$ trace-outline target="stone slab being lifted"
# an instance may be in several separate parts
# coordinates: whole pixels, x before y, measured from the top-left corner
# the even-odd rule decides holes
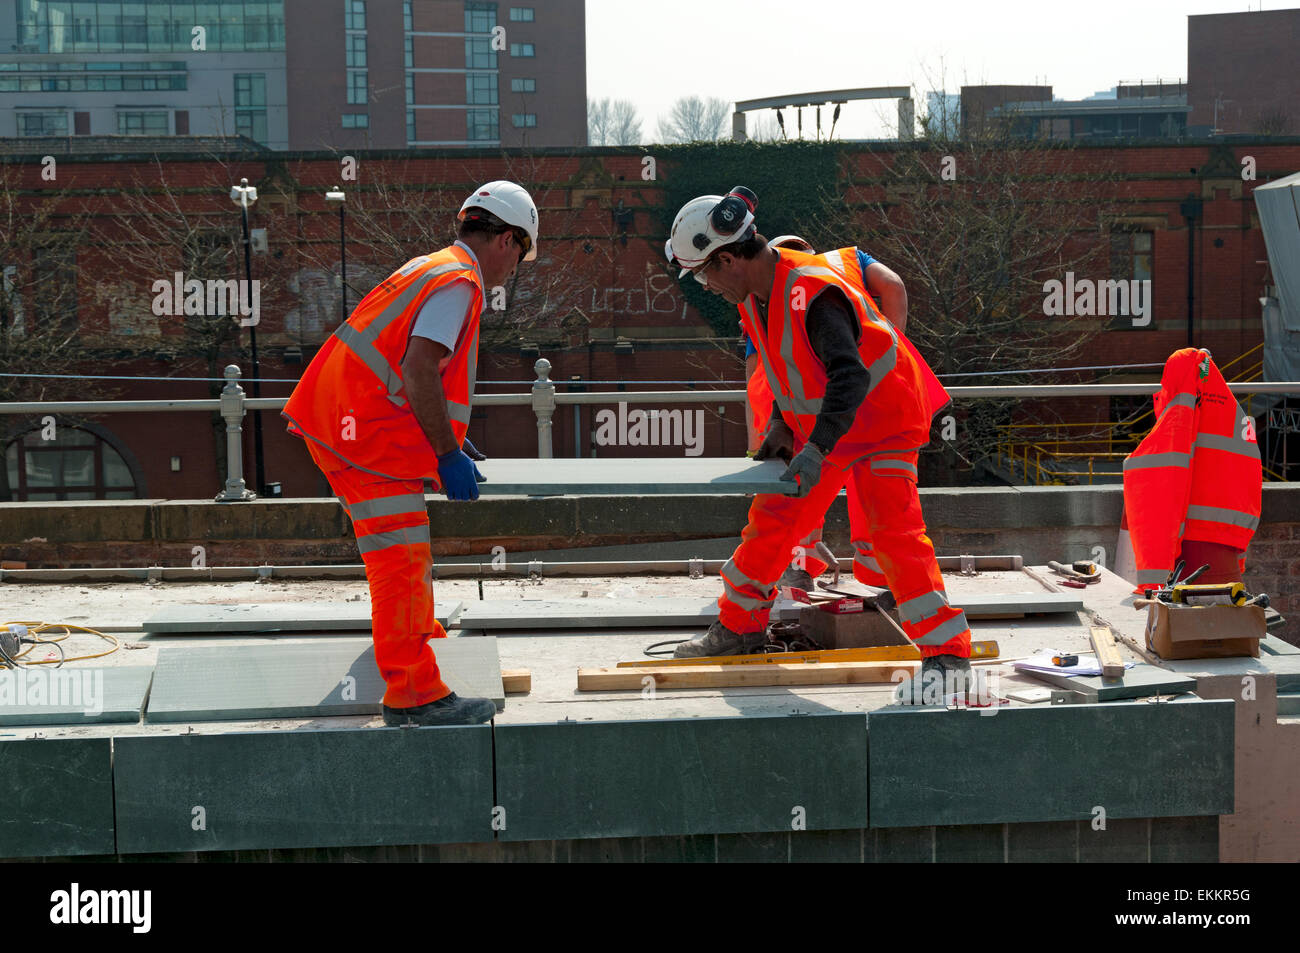
[[[141,625],[146,633],[174,635],[197,634],[209,635],[288,632],[300,633],[346,631],[368,631],[371,627],[371,606],[369,601],[347,602],[287,602],[229,605],[196,604],[171,606],[161,609]],[[435,618],[446,628],[454,624],[463,609],[460,601],[441,601],[435,603]]]
[[[513,600],[468,601],[456,624],[463,630],[562,629],[695,626],[706,627],[719,618],[717,599],[659,598],[639,599]],[[977,619],[984,615],[1031,613],[1077,612],[1082,609],[1082,601],[1074,596],[1042,592],[1034,594],[949,594],[953,605],[966,610],[970,618]],[[800,604],[779,600],[773,610],[773,618],[797,618]]]
[[[1141,698],[1156,695],[1172,695],[1195,691],[1196,679],[1147,664],[1137,664],[1119,677],[1070,675],[1032,671],[1016,672],[1022,675],[1029,676],[1060,688],[1077,691],[1091,702],[1098,702]]]
[[[798,489],[793,482],[778,479],[787,466],[779,461],[754,462],[746,459],[691,457],[678,458],[574,459],[490,459],[479,466],[488,481],[479,485],[481,496],[520,495],[565,495],[757,494],[761,493],[792,494]]]
[[[148,723],[175,723],[379,714],[385,686],[375,662],[372,642],[354,639],[334,639],[305,644],[164,647],[160,650],[145,718]],[[458,695],[491,698],[500,712],[504,707],[504,691],[495,637],[444,639],[431,640],[443,680]]]

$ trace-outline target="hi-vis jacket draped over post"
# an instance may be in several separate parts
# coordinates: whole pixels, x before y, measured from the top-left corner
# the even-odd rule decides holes
[[[1207,351],[1189,348],[1176,351],[1167,361],[1155,402],[1156,425],[1124,464],[1125,514],[1135,558],[1138,588],[1148,590],[1164,585],[1174,567],[1183,539],[1221,544],[1244,554],[1260,520],[1262,488],[1262,465],[1253,420],[1243,412]]]
[[[445,364],[439,369],[452,429],[459,446],[467,434],[476,371],[480,317],[484,295],[480,274],[470,254],[454,245],[436,253],[412,260],[366,295],[347,320],[336,331],[307,370],[283,411],[291,430],[324,447],[354,467],[393,479],[437,479],[438,459],[404,395],[400,367],[408,345],[411,326],[428,296],[451,281],[469,281],[474,294],[461,335]]]

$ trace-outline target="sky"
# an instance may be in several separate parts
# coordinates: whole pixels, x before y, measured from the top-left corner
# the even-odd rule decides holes
[[[1052,85],[1057,99],[1082,99],[1127,80],[1186,80],[1187,16],[1293,8],[1300,0],[1280,3],[1256,0],[1092,0],[1084,4],[1054,0],[982,2],[951,0],[905,0],[891,3],[847,0],[586,0],[588,96],[630,100],[638,105],[647,139],[677,97],[696,95],[733,101],[792,93],[879,86],[911,86],[921,91],[916,108],[918,118],[924,110],[924,92],[940,88],[956,94],[962,85],[1001,84]],[[835,138],[893,138],[898,108],[893,99],[845,104]],[[804,110],[805,135],[810,131],[811,110]],[[823,110],[823,127],[829,127],[829,110]],[[792,114],[786,111],[787,129],[793,129]]]

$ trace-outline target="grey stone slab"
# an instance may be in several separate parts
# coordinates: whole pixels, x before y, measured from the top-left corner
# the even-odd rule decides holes
[[[115,850],[112,777],[112,742],[109,738],[29,740],[2,738],[0,746],[0,858],[21,858],[112,854]]]
[[[597,598],[561,600],[486,600],[469,602],[456,624],[463,630],[493,630],[695,626],[706,627],[718,618],[717,598],[653,598],[619,599]]]
[[[133,723],[139,722],[154,670],[152,666],[104,667],[91,668],[39,666],[25,669],[0,671],[0,726],[82,725],[86,724]]]
[[[276,849],[478,842],[492,839],[492,741],[490,725],[443,728],[308,730],[122,737],[115,740],[113,783],[118,849],[122,853],[182,851],[262,851]]]
[[[1091,820],[1099,806],[1110,819],[1232,813],[1234,801],[1234,712],[1231,701],[1197,699],[1181,704],[1133,702],[1002,708],[990,715],[968,710],[887,708],[868,715],[872,827],[888,827]]]
[[[1041,823],[1009,824],[1007,828],[1007,861],[1013,863],[1038,862],[1077,862],[1079,858],[1079,821]]]
[[[1098,829],[1093,822],[1083,821],[1079,827],[1079,861],[1084,862],[1102,862],[1145,863],[1150,860],[1150,818],[1132,819],[1107,819],[1104,828]]]
[[[369,601],[341,602],[289,602],[231,605],[194,604],[164,607],[140,625],[145,632],[171,635],[194,634],[233,634],[286,632],[303,633],[342,631],[369,631],[371,627],[371,607]],[[463,605],[460,601],[435,602],[435,619],[446,628],[451,626],[460,615]]]
[[[1150,859],[1152,863],[1218,863],[1220,858],[1220,826],[1218,817],[1198,817],[1169,817],[1152,819],[1150,837]]]
[[[583,494],[588,495],[732,494],[792,494],[797,488],[793,482],[779,480],[786,464],[776,461],[755,462],[742,458],[683,457],[677,458],[567,459],[517,459],[493,458],[480,467],[488,481],[478,486],[482,496]]]
[[[507,826],[500,836],[504,840],[682,835],[687,834],[789,832],[796,817],[802,817],[807,830],[864,827],[867,813],[865,717],[860,713],[788,716],[498,725],[495,730],[498,800],[506,810]]]
[[[874,856],[875,862],[888,863],[905,863],[934,862],[935,854],[936,828],[928,826],[903,828],[886,828],[867,832],[867,837],[874,840],[875,847]]]
[[[1196,687],[1196,679],[1168,671],[1153,665],[1139,663],[1125,671],[1123,676],[1115,678],[1100,676],[1073,676],[1033,671],[1016,671],[1021,675],[1039,680],[1057,687],[1081,693],[1088,701],[1105,701],[1146,697],[1158,694],[1168,695],[1192,692]]]
[[[863,829],[826,831],[792,831],[789,836],[790,863],[859,863],[863,861],[864,839],[871,834]]]
[[[160,649],[146,715],[146,722],[192,722],[371,714],[380,714],[385,686],[375,662],[373,645],[370,641],[335,639],[306,644],[165,647]],[[456,694],[492,698],[500,711],[505,704],[496,639],[487,636],[476,638],[449,638],[430,640],[444,680]]]
[[[1276,656],[1280,655],[1287,656],[1300,656],[1300,647],[1291,644],[1273,635],[1269,635],[1260,641],[1261,652]]]
[[[779,833],[738,833],[717,835],[717,859],[719,863],[786,863],[789,858],[789,839],[792,833],[787,831]]]
[[[968,593],[948,591],[949,605],[963,609],[974,619],[984,615],[1072,613],[1083,610],[1083,598],[1067,593],[1031,592],[981,593]],[[843,580],[836,588],[848,592],[869,593],[875,591],[851,580]]]
[[[716,836],[710,835],[698,835],[651,837],[642,838],[643,854],[643,863],[714,863],[717,859]]]

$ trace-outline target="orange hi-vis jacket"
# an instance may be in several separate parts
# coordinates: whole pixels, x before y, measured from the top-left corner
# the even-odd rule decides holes
[[[915,450],[928,444],[931,410],[920,361],[911,348],[901,344],[901,334],[879,312],[862,285],[846,276],[827,255],[812,255],[781,248],[769,299],[766,326],[752,297],[739,305],[746,329],[759,352],[774,401],[800,444],[809,440],[828,384],[825,369],[813,350],[806,329],[806,314],[820,293],[833,286],[842,290],[860,322],[859,354],[870,375],[869,389],[849,431],[836,445],[826,460],[841,469],[871,454],[887,451]]]
[[[1189,348],[1177,351],[1167,360],[1155,402],[1156,425],[1124,463],[1124,492],[1125,514],[1136,562],[1138,588],[1146,590],[1163,586],[1175,564],[1182,539],[1219,543],[1244,553],[1257,527],[1261,511],[1262,466],[1253,420],[1243,412],[1207,351]]]
[[[410,261],[367,294],[310,363],[282,411],[290,431],[322,445],[350,465],[375,474],[396,479],[437,478],[437,457],[407,400],[400,370],[408,345],[412,325],[427,297],[453,281],[468,281],[474,290],[468,316],[453,350],[440,373],[451,425],[459,446],[467,434],[477,363],[480,314],[484,296],[481,276],[470,253],[456,245]]]

